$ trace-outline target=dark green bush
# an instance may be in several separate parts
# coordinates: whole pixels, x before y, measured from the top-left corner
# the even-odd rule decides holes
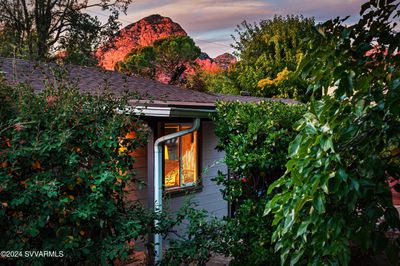
[[[125,259],[130,248],[129,242],[138,238],[142,234],[145,214],[141,207],[124,200],[128,181],[134,180],[133,158],[130,152],[145,144],[148,132],[137,118],[117,112],[126,105],[129,97],[115,97],[110,94],[95,95],[83,94],[72,88],[47,89],[35,94],[31,88],[24,86],[11,87],[0,83],[0,205],[0,250],[40,250],[63,251],[64,257],[57,260],[57,264],[85,263],[96,264],[111,264],[115,258]],[[33,258],[26,258],[31,262]],[[44,258],[49,263],[49,258]]]
[[[279,261],[279,257],[275,253],[271,242],[272,230],[271,226],[272,220],[271,216],[264,216],[264,208],[269,199],[266,193],[269,185],[284,173],[289,143],[294,139],[296,133],[292,130],[292,125],[301,118],[306,109],[304,105],[268,101],[257,104],[253,103],[218,103],[217,108],[218,112],[214,119],[216,126],[216,133],[219,138],[218,149],[225,152],[225,161],[230,171],[229,177],[221,173],[214,179],[224,186],[223,193],[225,199],[233,206],[233,217],[226,218],[225,238],[224,240],[228,247],[227,254],[233,257],[232,265],[276,265]]]

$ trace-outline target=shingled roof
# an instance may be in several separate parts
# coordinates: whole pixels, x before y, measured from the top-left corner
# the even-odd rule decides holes
[[[0,57],[0,69],[8,83],[13,84],[26,83],[31,85],[35,90],[39,91],[44,89],[46,82],[52,84],[58,84],[66,80],[84,92],[99,92],[106,88],[112,91],[117,95],[128,91],[137,93],[142,100],[153,100],[153,103],[160,105],[173,106],[186,106],[213,107],[217,101],[227,101],[258,102],[264,100],[270,100],[287,102],[292,103],[296,101],[285,99],[273,99],[245,96],[223,95],[199,92],[171,85],[167,85],[156,81],[135,76],[128,76],[118,72],[105,70],[95,67],[88,67],[72,65],[68,65],[60,66],[54,63],[47,63]],[[63,76],[63,79],[58,78]]]

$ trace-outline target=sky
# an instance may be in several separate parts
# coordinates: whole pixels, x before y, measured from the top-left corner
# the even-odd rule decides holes
[[[356,20],[359,16],[360,7],[366,0],[133,0],[133,2],[129,7],[126,15],[120,14],[120,22],[125,26],[153,14],[158,14],[169,17],[175,22],[179,23],[182,27],[195,41],[201,49],[212,57],[219,55],[225,52],[233,52],[231,45],[233,41],[231,35],[234,34],[238,24],[245,20],[250,23],[259,22],[264,19],[272,18],[274,14],[281,15],[285,15],[292,14],[297,15],[301,14],[306,17],[314,17],[317,22],[321,22],[338,16],[342,17],[351,16],[348,22],[350,23]],[[105,20],[107,14],[97,9],[92,9],[87,12],[93,15],[97,15],[100,20]]]

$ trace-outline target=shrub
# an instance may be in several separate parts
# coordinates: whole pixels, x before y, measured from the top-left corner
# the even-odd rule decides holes
[[[172,222],[163,229],[164,232],[173,232],[173,227],[176,226],[183,225],[183,234],[174,234],[174,236],[169,239],[169,244],[162,261],[160,265],[187,265],[191,264],[200,265],[206,265],[213,254],[218,253],[223,254],[226,249],[226,245],[224,240],[225,232],[225,223],[222,221],[214,217],[210,217],[206,210],[197,208],[196,204],[188,201],[178,212],[175,216],[170,216],[163,220]]]
[[[233,217],[226,218],[225,241],[228,246],[228,254],[234,258],[232,265],[276,265],[280,260],[275,254],[270,240],[272,235],[271,216],[264,217],[264,208],[269,199],[266,194],[269,185],[283,174],[285,170],[284,166],[287,160],[287,152],[289,143],[294,139],[295,135],[292,125],[299,119],[305,111],[305,106],[300,104],[289,104],[268,101],[257,104],[251,103],[218,103],[217,108],[217,114],[214,120],[216,125],[216,134],[219,138],[218,149],[225,152],[225,160],[230,172],[229,176],[219,173],[215,180],[224,186],[222,190],[224,197],[232,206],[234,210]]]
[[[139,206],[125,202],[126,186],[130,180],[134,180],[134,175],[132,151],[146,143],[147,130],[137,118],[118,112],[127,105],[128,96],[116,97],[109,93],[98,95],[84,94],[73,88],[65,87],[54,89],[52,85],[44,91],[36,93],[30,88],[22,85],[13,87],[0,83],[0,97],[2,105],[0,111],[0,225],[0,250],[40,250],[63,251],[65,256],[56,262],[67,264],[73,263],[110,264],[116,258],[126,258],[130,247],[129,242],[138,238],[143,231],[144,210]]]

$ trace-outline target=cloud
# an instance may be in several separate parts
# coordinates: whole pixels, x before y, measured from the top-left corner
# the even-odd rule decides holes
[[[349,21],[350,24],[357,18],[360,7],[364,0],[266,0],[134,0],[128,11],[127,16],[121,15],[121,21],[125,25],[132,23],[152,14],[158,14],[169,17],[174,21],[180,24],[197,43],[201,48],[212,56],[216,55],[222,51],[233,51],[229,46],[232,42],[231,36],[238,25],[244,20],[251,22],[258,22],[263,19],[272,18],[274,14],[284,15],[291,14],[301,14],[307,17],[313,16],[318,21],[323,21],[339,16],[343,17],[349,15],[353,16]]]
[[[239,23],[248,18],[261,18],[269,16],[273,13],[269,8],[270,4],[266,2],[254,0],[238,0],[234,1],[220,0],[213,1],[209,0],[190,1],[184,0],[170,1],[154,1],[136,0],[128,12],[127,18],[131,18],[135,21],[151,14],[158,14],[170,17],[175,21],[183,26],[186,31],[193,34],[200,33],[206,31],[222,29],[232,29]]]

